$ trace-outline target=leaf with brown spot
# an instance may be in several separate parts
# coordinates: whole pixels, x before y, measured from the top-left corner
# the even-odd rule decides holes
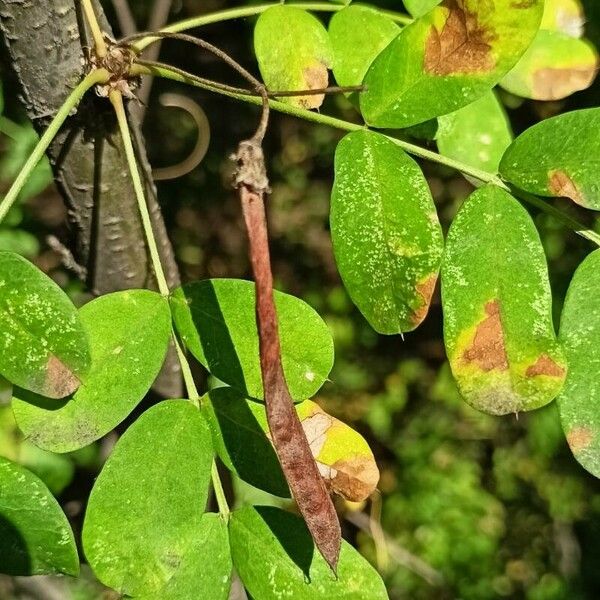
[[[318,19],[306,11],[295,7],[281,5],[274,6],[261,14],[256,24],[254,32],[254,46],[259,68],[265,84],[270,90],[277,91],[287,90],[294,91],[325,88],[328,84],[328,69],[333,65],[333,50],[326,30]],[[321,106],[325,95],[306,95],[280,98],[282,102],[309,109]]]
[[[363,437],[347,425],[323,411],[316,403],[308,400],[297,406],[300,420],[319,470],[330,490],[350,501],[359,502],[367,499],[375,490],[379,480],[379,471],[371,450]]]
[[[334,186],[332,192],[330,219],[332,241],[336,263],[345,286],[352,300],[375,330],[384,334],[395,334],[412,331],[420,324],[427,314],[440,265],[443,249],[443,235],[428,185],[417,163],[391,140],[382,135],[367,131],[359,131],[348,134],[340,141],[336,150]]]
[[[129,415],[149,390],[164,360],[171,335],[171,318],[168,301],[157,293],[147,290],[130,290],[102,296],[91,301],[79,310],[78,316],[89,337],[92,366],[82,379],[82,384],[69,399],[58,403],[21,389],[15,389],[12,405],[16,421],[23,434],[34,444],[48,451],[59,453],[69,452],[87,446],[112,430]],[[65,375],[65,384],[69,385],[69,377],[57,361],[53,361],[55,383],[59,386],[61,376]]]
[[[442,270],[442,300],[445,344],[452,371],[462,395],[470,405],[484,412],[499,415],[535,409],[548,403],[558,395],[565,379],[566,364],[555,335],[552,320],[551,294],[545,257],[538,233],[527,211],[505,191],[495,186],[487,185],[473,193],[459,211],[449,231]]]
[[[492,89],[517,62],[533,40],[540,24],[543,8],[543,0],[531,0],[514,7],[514,0],[447,0],[408,26],[380,53],[371,66],[364,80],[367,89],[360,97],[361,110],[367,124],[378,127],[408,127],[457,110],[468,105]]]
[[[576,459],[584,468],[595,476],[600,478],[600,377],[600,308],[600,250],[596,250],[587,257],[575,272],[566,297],[561,318],[559,339],[563,345],[569,368],[564,388],[557,400],[561,422],[568,443]]]
[[[483,27],[478,20],[477,14],[466,9],[464,2],[460,0],[446,0],[443,4],[449,12],[441,31],[432,25],[430,33],[426,40],[424,63],[425,72],[436,75],[444,75],[489,72],[495,68],[495,61],[492,51],[491,43],[495,36],[494,30]]]
[[[563,99],[578,91],[586,89],[592,84],[596,76],[598,64],[598,55],[594,46],[588,41],[574,38],[563,32],[540,30],[531,45],[517,64],[501,81],[501,86],[510,92],[521,97],[547,101]]]
[[[463,360],[468,363],[475,363],[484,371],[489,371],[496,369],[503,371],[508,370],[508,362],[504,340],[504,335],[500,315],[500,308],[499,301],[496,299],[486,303],[485,308],[486,317],[476,326],[475,333],[472,343],[463,353]]]
[[[507,181],[524,190],[541,196],[568,197],[585,208],[600,211],[600,185],[598,171],[598,158],[600,154],[600,136],[596,135],[600,128],[600,107],[569,112],[545,120],[524,131],[508,148],[500,164],[500,173]]]
[[[87,335],[75,307],[67,296],[54,282],[31,263],[19,255],[9,252],[0,252],[0,355],[0,373],[15,385],[53,399],[63,398],[71,394],[79,387],[81,378],[87,373],[90,363],[90,356]]]
[[[526,375],[528,377],[536,377],[541,375],[551,377],[563,377],[566,373],[565,368],[555,362],[552,358],[545,354],[542,354],[536,361],[534,364],[527,368]]]

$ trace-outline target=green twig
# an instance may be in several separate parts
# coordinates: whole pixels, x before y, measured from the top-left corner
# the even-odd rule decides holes
[[[153,266],[157,279],[160,292],[163,296],[168,297],[169,291],[151,223],[141,179],[138,168],[129,127],[121,93],[115,89],[108,95],[115,110],[125,150],[126,157],[133,182],[146,240],[150,253]],[[173,339],[181,366],[189,400],[198,408],[200,408],[200,398],[192,375],[190,366],[174,332]],[[227,519],[229,515],[229,509],[215,462],[213,461],[211,473],[212,481],[220,513]]]
[[[160,30],[164,32],[179,32],[214,23],[257,15],[262,13],[274,6],[280,6],[281,2],[276,2],[229,9],[186,19],[169,25]],[[322,12],[337,12],[346,7],[342,4],[337,4],[329,2],[294,2],[292,3],[286,3],[286,6],[301,8],[309,11]],[[414,20],[406,15],[390,11],[375,9],[400,24],[408,24]],[[140,51],[150,44],[154,38],[150,36],[136,42],[133,46],[136,51]]]
[[[108,82],[109,76],[108,72],[102,68],[91,72],[85,77],[69,95],[46,130],[43,134],[6,195],[0,204],[0,222],[2,221],[12,206],[36,166],[43,156],[45,152],[74,107],[78,105],[85,93],[96,84]]]
[[[131,175],[143,227],[160,293],[167,298],[170,293],[161,261],[157,243],[152,227],[151,220],[139,171],[123,101],[120,91],[114,90],[110,93],[109,98],[114,108],[123,142],[126,157]]]
[[[582,237],[600,246],[600,234],[560,211],[546,201],[527,193],[512,188],[496,174],[484,171],[408,142],[390,136],[386,136],[410,154],[448,167],[470,176],[484,183],[492,184],[508,191],[522,200],[559,220]],[[196,77],[184,71],[162,65],[145,63],[141,61],[133,67],[132,74],[149,74],[166,78],[188,84],[238,100],[261,106],[262,102],[260,98],[238,93],[224,89],[220,85],[214,86],[205,79]],[[345,131],[354,131],[366,129],[366,125],[354,123],[319,113],[300,108],[293,105],[270,99],[269,104],[273,110],[297,117],[309,121],[330,126]]]

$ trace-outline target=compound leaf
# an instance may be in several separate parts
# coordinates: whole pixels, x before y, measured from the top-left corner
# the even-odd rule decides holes
[[[260,399],[264,398],[259,358],[259,344],[255,313],[255,287],[253,282],[231,279],[213,279],[187,284],[174,292],[171,304],[176,327],[188,349],[214,376],[240,391],[245,396]],[[275,302],[278,314],[283,368],[292,399],[301,400],[315,394],[325,381],[333,365],[333,342],[328,327],[314,310],[301,300],[290,295],[275,291]]]
[[[97,479],[88,502],[82,536],[86,557],[99,580],[123,594],[147,598],[189,598],[186,592],[196,584],[194,595],[203,598],[227,598],[230,572],[222,528],[213,518],[202,514],[207,500],[213,454],[210,431],[200,411],[189,402],[182,400],[168,400],[149,408],[121,437]]]
[[[74,392],[89,369],[90,359],[87,336],[76,309],[65,293],[47,276],[31,263],[17,254],[2,251],[0,255],[0,328],[2,332],[0,344],[0,373],[14,384],[53,399],[60,399]]]
[[[480,0],[446,0],[441,6],[435,8],[404,29],[373,62],[364,80],[367,90],[360,95],[362,113],[368,124],[378,127],[407,127],[456,110],[472,102],[494,86],[517,62],[534,38],[541,20],[543,9],[543,0],[481,2]]]
[[[600,368],[600,297],[598,293],[600,286],[600,250],[596,250],[586,258],[576,271],[568,291],[561,319],[560,338],[569,366],[569,371],[564,388],[557,400],[562,424],[569,445],[575,457],[582,466],[596,477],[600,477],[600,382],[598,375]]]
[[[18,426],[31,442],[44,449],[59,453],[72,451],[83,447],[98,439],[116,427],[135,407],[148,391],[159,371],[165,357],[171,333],[171,320],[168,302],[157,293],[146,290],[128,290],[99,297],[80,309],[80,317],[89,337],[91,352],[91,367],[76,393],[58,404],[40,396],[21,390],[14,390],[13,409]]]
[[[552,322],[551,295],[545,256],[537,231],[528,213],[512,196],[500,188],[489,185],[478,189],[463,205],[450,228],[442,270],[442,291],[445,343],[452,371],[464,398],[472,406],[484,412],[500,415],[535,409],[548,403],[560,392],[566,373],[565,359],[556,339]]]
[[[77,576],[79,572],[79,561],[73,533],[65,515],[55,499],[42,481],[28,470],[0,456],[0,555],[2,559],[0,565],[0,572],[11,575],[34,575],[60,573]]]
[[[426,316],[437,278],[443,250],[443,237],[436,211],[426,180],[416,162],[392,141],[382,135],[365,130],[347,134],[338,145],[335,158],[335,178],[332,196],[330,223],[335,258],[343,281],[353,301],[376,331],[387,335],[410,331],[416,328]]]
[[[598,163],[600,155],[600,136],[596,135],[600,127],[600,107],[569,112],[543,121],[526,130],[511,145],[506,152],[500,164],[500,173],[504,178],[522,189],[542,196],[567,197],[583,207],[594,210],[600,210],[600,176],[598,172]]]
[[[243,583],[255,600],[270,600],[281,597],[291,600],[329,600],[334,598],[341,600],[383,600],[388,598],[383,581],[373,567],[353,548],[346,541],[342,543],[336,578],[325,561],[317,551],[304,522],[298,517],[275,507],[253,507],[247,506],[234,512],[229,525],[232,556],[234,565]],[[258,557],[269,557],[267,562]]]

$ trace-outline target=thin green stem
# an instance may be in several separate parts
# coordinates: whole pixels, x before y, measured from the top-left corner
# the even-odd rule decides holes
[[[474,178],[481,182],[495,185],[515,195],[525,202],[551,215],[573,230],[582,237],[600,246],[600,234],[562,212],[538,197],[513,189],[496,174],[479,169],[408,142],[390,136],[386,136],[407,152],[413,155],[445,166],[461,172]],[[238,100],[248,103],[258,105],[262,105],[262,99],[224,89],[220,86],[214,86],[202,78],[198,78],[193,75],[181,70],[161,65],[145,63],[141,61],[132,68],[132,74],[139,75],[148,74],[161,77],[188,84]],[[330,126],[345,131],[354,131],[368,129],[366,125],[354,123],[319,113],[300,108],[293,105],[270,99],[269,104],[273,110],[313,122]]]
[[[173,338],[181,368],[189,400],[198,408],[200,408],[200,397],[192,375],[190,365],[182,349],[176,334],[177,333],[173,332]]]
[[[282,2],[273,2],[262,4],[228,9],[183,20],[169,25],[160,30],[164,32],[181,32],[194,28],[214,23],[257,15],[262,13],[274,6],[280,6]],[[287,6],[301,8],[309,11],[322,12],[338,12],[344,8],[344,4],[337,4],[329,2],[294,2],[284,4]],[[382,13],[389,17],[399,24],[408,24],[414,20],[406,15],[390,11],[378,10]],[[141,51],[152,42],[153,38],[150,36],[134,43],[133,46],[137,51]]]
[[[69,95],[46,130],[43,134],[6,195],[0,204],[0,222],[3,220],[15,201],[34,169],[41,159],[54,138],[74,107],[78,105],[85,93],[96,84],[108,81],[109,75],[105,69],[99,69],[91,72],[85,77]]]
[[[213,460],[211,473],[213,488],[214,490],[218,508],[221,515],[226,519],[228,519],[230,515],[230,510],[222,484],[218,471],[218,469],[215,461]]]
[[[151,220],[139,171],[128,122],[121,93],[114,89],[110,94],[109,98],[115,110],[130,172],[141,218],[143,227],[160,293],[167,298],[170,293],[161,261],[157,243],[152,227]]]
[[[107,46],[104,39],[104,36],[98,22],[91,0],[81,0],[85,16],[94,40],[95,52],[98,57],[103,59],[107,54]]]
[[[131,175],[142,221],[146,240],[150,253],[153,266],[157,279],[160,293],[167,298],[170,292],[167,284],[156,241],[152,228],[142,183],[132,142],[131,133],[129,127],[121,93],[115,90],[110,93],[109,98],[115,110],[125,150],[126,157]],[[190,366],[174,332],[173,339],[181,366],[189,400],[198,408],[200,408],[200,398],[192,375]],[[212,481],[220,513],[225,518],[229,518],[229,509],[215,462],[213,461],[211,473]]]

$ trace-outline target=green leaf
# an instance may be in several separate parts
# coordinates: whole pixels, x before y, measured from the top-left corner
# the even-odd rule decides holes
[[[569,366],[569,371],[564,388],[557,400],[562,425],[569,445],[575,457],[582,466],[596,477],[600,477],[600,380],[598,376],[600,369],[600,296],[597,292],[600,288],[600,250],[596,250],[586,258],[576,271],[568,291],[561,319],[560,338]]]
[[[84,522],[82,538],[86,558],[99,580],[123,594],[147,598],[190,598],[182,593],[201,577],[205,578],[206,590],[197,589],[196,596],[204,598],[227,598],[222,594],[209,595],[215,585],[220,591],[228,582],[230,569],[225,569],[215,580],[213,571],[202,574],[215,558],[220,568],[227,566],[227,554],[219,528],[210,518],[203,522],[203,511],[207,500],[213,454],[209,428],[199,410],[187,400],[168,400],[149,408],[121,437],[97,479],[89,499]],[[218,541],[208,539],[214,533],[219,537]]]
[[[442,0],[403,0],[405,7],[412,17],[418,18],[424,15],[435,7],[440,4]]]
[[[0,550],[0,572],[11,575],[33,575],[59,573],[77,576],[79,572],[79,562],[73,533],[65,515],[57,502],[42,481],[28,470],[0,456]]]
[[[31,442],[44,449],[61,453],[84,447],[112,430],[131,412],[148,391],[163,363],[171,333],[171,323],[168,301],[156,293],[146,290],[129,290],[102,296],[85,305],[80,311],[81,320],[89,336],[91,351],[91,368],[77,392],[70,398],[57,403],[23,390],[15,390],[13,409],[19,427]]]
[[[40,249],[40,245],[36,236],[24,230],[8,228],[0,228],[0,251],[5,251],[15,253],[31,259],[38,255]]]
[[[516,95],[527,98],[546,101],[562,99],[578,91],[588,88],[596,77],[598,58],[598,53],[592,44],[588,41],[574,38],[562,32],[540,30],[529,48],[518,63],[501,81],[501,87]]]
[[[442,296],[444,315],[444,330],[447,353],[453,373],[463,397],[473,407],[484,412],[500,415],[530,410],[546,405],[560,392],[566,373],[565,359],[556,339],[552,322],[551,293],[545,256],[537,231],[528,213],[511,195],[499,188],[488,185],[473,193],[460,210],[449,231],[442,271]]]
[[[538,29],[543,9],[543,0],[530,0],[516,3],[512,0],[498,0],[492,3],[475,0],[452,0],[436,8],[403,29],[399,36],[378,56],[364,79],[368,90],[360,95],[362,113],[368,124],[378,127],[407,127],[456,110],[472,102],[488,91],[513,67],[532,41]]]
[[[62,398],[76,391],[89,368],[90,360],[87,337],[75,307],[65,293],[48,277],[26,259],[10,252],[0,252],[0,329],[2,333],[0,345],[0,373],[14,384],[54,399]],[[57,403],[49,403],[53,408]]]
[[[324,560],[316,550],[305,524],[299,517],[274,507],[246,507],[233,512],[230,523],[230,541],[234,567],[254,600],[271,600],[275,598],[285,598],[291,600],[382,600],[388,598],[383,581],[373,567],[346,541],[342,543],[336,578]]]
[[[262,13],[256,24],[254,34],[254,47],[260,71],[267,88],[276,91],[288,90],[293,91],[324,88],[328,86],[328,70],[333,64],[333,50],[326,30],[318,19],[302,9],[282,5],[273,7]],[[309,95],[281,98],[281,101],[305,108],[317,108],[323,103],[324,95]]]
[[[486,171],[497,173],[501,158],[513,139],[510,123],[503,107],[494,93],[490,91],[473,103],[451,114],[439,117],[438,122],[437,142],[439,151],[442,155]]]
[[[528,129],[517,138],[507,150],[501,162],[500,173],[504,178],[522,189],[543,196],[566,197],[586,208],[600,211],[600,176],[598,172],[598,157],[600,157],[600,137],[596,134],[600,127],[600,107],[569,112],[543,121]]]
[[[376,331],[386,334],[392,334],[410,331],[419,325],[426,315],[437,278],[443,250],[443,238],[435,207],[426,181],[417,164],[396,144],[382,135],[366,131],[358,131],[346,135],[338,145],[335,158],[335,180],[332,195],[330,223],[335,258],[343,281],[353,301]]]
[[[188,284],[175,291],[171,302],[175,325],[186,346],[199,361],[216,377],[249,397],[263,399],[263,391],[259,358],[259,345],[255,313],[255,288],[253,282],[231,279],[214,279]],[[292,399],[299,400],[313,396],[325,381],[333,365],[333,342],[328,327],[314,310],[302,300],[275,290],[275,302],[278,314],[283,368]]]
[[[264,404],[245,399],[239,392],[227,387],[220,387],[212,390],[204,397],[211,402],[202,403],[206,405],[207,419],[213,435],[214,446],[220,458],[227,467],[241,479],[262,490],[280,497],[290,497],[290,492],[271,441],[267,436],[268,428]]]
[[[369,67],[378,54],[397,36],[401,29],[391,18],[368,6],[350,6],[335,14],[332,18],[329,25],[329,34],[335,58],[333,70],[337,83],[342,86],[360,85]]]

